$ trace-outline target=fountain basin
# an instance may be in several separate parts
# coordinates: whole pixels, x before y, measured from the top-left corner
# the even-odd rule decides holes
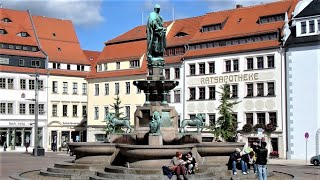
[[[164,91],[168,91],[174,89],[177,85],[178,87],[179,82],[178,81],[166,80],[157,80],[159,81],[151,80],[141,80],[137,81],[134,81],[133,84],[138,88],[146,92],[152,92],[157,90]]]
[[[208,142],[203,142],[196,145],[198,153],[202,156],[227,156],[234,152],[236,148],[242,149],[244,147],[245,143],[227,142],[214,142],[216,143]]]
[[[78,159],[82,157],[93,156],[105,155],[106,156],[111,156],[116,150],[115,146],[116,144],[109,143],[95,142],[74,142],[72,143],[68,143],[68,145],[71,151],[76,155],[76,159]]]

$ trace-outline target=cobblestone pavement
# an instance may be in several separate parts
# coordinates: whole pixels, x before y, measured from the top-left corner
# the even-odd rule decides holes
[[[0,152],[0,180],[8,180],[10,175],[23,172],[45,168],[51,166],[57,162],[62,162],[66,161],[70,162],[75,158],[70,156],[64,152],[46,152],[45,156],[34,157],[30,154],[19,152]],[[305,161],[278,160],[269,160],[268,171],[275,171],[294,175],[296,180],[320,180],[320,166],[305,165]]]
[[[0,180],[6,180],[10,179],[9,176],[18,173],[45,168],[51,166],[56,162],[71,161],[75,158],[70,156],[64,152],[46,152],[45,156],[41,156],[35,157],[28,153],[28,154],[21,152],[1,152],[0,155]]]

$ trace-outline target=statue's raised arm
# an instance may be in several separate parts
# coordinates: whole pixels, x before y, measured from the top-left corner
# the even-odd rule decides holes
[[[163,57],[166,45],[166,29],[163,25],[163,20],[161,16],[159,15],[160,9],[160,5],[156,4],[154,8],[154,12],[151,12],[148,18],[147,27],[147,54],[148,66],[162,66],[164,65],[164,61]]]

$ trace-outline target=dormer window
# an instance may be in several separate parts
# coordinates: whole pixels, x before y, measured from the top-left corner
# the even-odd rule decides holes
[[[51,34],[54,36],[52,37],[56,37],[56,34],[55,33]]]
[[[0,34],[7,34],[7,31],[4,29],[0,29]]]
[[[3,18],[1,21],[8,23],[13,22],[8,18]]]
[[[61,51],[61,48],[58,48],[58,51]]]
[[[285,15],[286,14],[276,14],[278,15],[274,15],[264,16],[260,17],[258,23],[261,24],[269,23],[279,21],[284,21]]]
[[[306,32],[306,21],[302,21],[304,22],[301,22],[301,34],[305,34]]]
[[[18,36],[25,37],[29,37],[30,35],[26,32],[21,32],[16,35]]]
[[[309,23],[309,33],[314,33],[315,31],[315,25],[314,20],[310,20]]]
[[[130,62],[130,68],[135,68],[140,67],[140,61],[138,60],[133,60],[131,61]]]
[[[190,35],[184,32],[179,32],[174,36],[177,37],[182,37],[188,35]]]
[[[211,25],[203,26],[201,32],[207,32],[221,30],[222,29],[222,25],[220,22],[219,24],[215,24]]]

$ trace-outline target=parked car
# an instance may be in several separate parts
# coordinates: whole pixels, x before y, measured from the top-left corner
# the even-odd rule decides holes
[[[318,166],[320,163],[320,155],[315,155],[317,156],[313,156],[310,160],[310,163],[316,165],[314,166]]]

